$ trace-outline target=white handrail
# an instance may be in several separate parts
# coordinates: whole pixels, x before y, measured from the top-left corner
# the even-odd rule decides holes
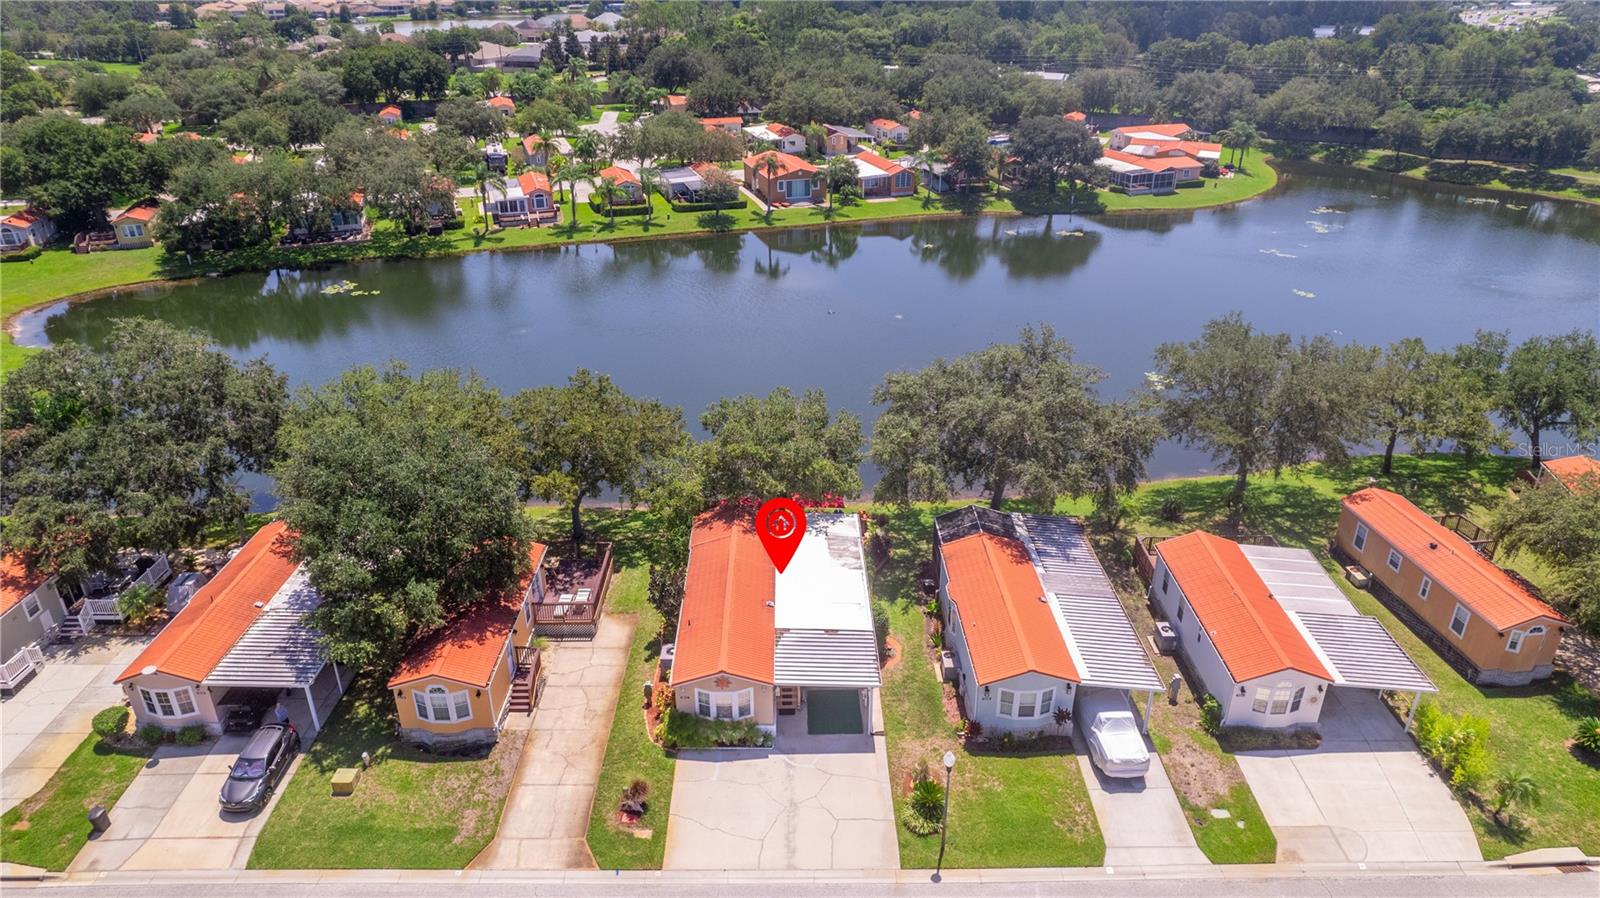
[[[112,620],[119,621],[123,620],[123,615],[118,606],[118,599],[86,599],[85,604],[91,613],[92,618],[96,620]]]
[[[95,618],[89,602],[85,601],[76,616],[81,628],[81,632],[86,635],[92,630],[95,624]]]
[[[0,666],[0,687],[11,688],[44,662],[43,652],[36,645],[29,645],[22,648]]]

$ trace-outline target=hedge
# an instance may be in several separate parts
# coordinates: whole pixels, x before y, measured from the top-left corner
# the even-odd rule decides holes
[[[1382,171],[1394,173],[1409,171],[1425,164],[1428,160],[1424,157],[1401,153],[1389,153],[1375,159],[1371,164],[1372,168]]]
[[[670,201],[673,211],[682,212],[726,211],[747,208],[749,203],[747,198],[741,195],[735,202],[718,203],[700,202],[686,202]]]
[[[620,217],[629,216],[644,216],[649,210],[649,205],[645,203],[629,204],[619,203],[609,207],[605,204],[591,197],[589,204],[593,212],[599,215]]]
[[[1425,174],[1426,179],[1441,182],[1477,186],[1485,185],[1494,180],[1501,174],[1501,169],[1495,166],[1482,164],[1433,162],[1428,165]]]
[[[0,262],[15,262],[32,261],[42,255],[43,249],[40,245],[34,244],[23,250],[17,252],[0,255]]]

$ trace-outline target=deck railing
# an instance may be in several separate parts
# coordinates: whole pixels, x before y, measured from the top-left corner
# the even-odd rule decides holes
[[[29,645],[22,648],[0,666],[0,689],[13,689],[34,670],[43,665],[44,659],[42,651],[35,645]]]
[[[105,598],[101,599],[86,599],[84,605],[93,621],[122,621],[124,617],[118,606],[118,599],[112,598]]]
[[[584,587],[591,593],[585,601],[556,602],[551,592],[547,591],[544,601],[534,605],[535,632],[552,636],[573,635],[594,635],[601,617],[613,567],[612,545],[606,544],[601,557],[599,575],[593,581],[593,586]]]
[[[1436,521],[1459,536],[1486,558],[1493,560],[1497,547],[1497,542],[1489,531],[1460,513],[1446,513],[1434,517]]]

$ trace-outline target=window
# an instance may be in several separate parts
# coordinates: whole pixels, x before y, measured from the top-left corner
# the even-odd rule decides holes
[[[696,709],[700,716],[715,719],[742,720],[753,716],[753,689],[746,689],[735,692],[710,692],[703,690],[696,690]]]
[[[1398,573],[1402,565],[1402,556],[1395,549],[1390,549],[1386,561],[1387,566],[1394,572]]]
[[[1184,604],[1181,600],[1177,608],[1177,619],[1180,623],[1184,620],[1185,614]]]
[[[1468,611],[1462,606],[1458,604],[1455,608],[1449,626],[1450,630],[1458,637],[1463,637],[1470,615]]]
[[[1017,691],[1001,689],[999,711],[1001,717],[1029,720],[1049,715],[1053,712],[1054,688],[1035,691]]]
[[[1358,551],[1364,551],[1369,533],[1367,526],[1362,523],[1357,523],[1354,534],[1353,541],[1354,548]]]
[[[144,236],[144,229],[142,224],[136,223],[131,223],[123,226],[123,236],[129,238],[139,238]]]
[[[454,722],[472,719],[471,702],[466,690],[451,692],[443,686],[430,686],[425,692],[413,691],[414,706],[420,719],[436,722]]]
[[[1276,685],[1272,693],[1269,713],[1273,715],[1281,715],[1288,712],[1292,691],[1292,683],[1284,682]]]
[[[192,691],[188,686],[172,690],[155,690],[140,688],[139,693],[146,709],[150,714],[160,717],[172,718],[189,716],[197,713]]]
[[[1252,703],[1252,711],[1259,713],[1266,713],[1268,709],[1268,705],[1270,696],[1270,690],[1265,687],[1258,687],[1255,692]]]
[[[1528,636],[1534,636],[1543,635],[1546,631],[1545,627],[1541,625],[1542,626],[1534,626],[1527,631]]]
[[[1170,584],[1170,571],[1164,568],[1163,569],[1163,573],[1161,589],[1162,593],[1164,594],[1168,592]]]
[[[1507,651],[1513,653],[1519,653],[1524,637],[1524,632],[1518,629],[1514,629],[1510,631],[1506,647]]]
[[[543,194],[535,194],[533,198],[533,204],[535,209],[542,210],[547,207],[547,197]]]
[[[23,605],[26,616],[28,620],[32,620],[39,616],[42,612],[42,608],[36,594],[31,594],[24,598]]]
[[[1419,597],[1424,600],[1428,599],[1432,583],[1431,578],[1424,576],[1419,587]]]
[[[902,172],[895,177],[896,187],[905,188],[912,186],[912,174],[909,172]]]
[[[1295,690],[1289,709],[1290,713],[1297,712],[1301,707],[1303,700],[1306,687],[1302,686]]]

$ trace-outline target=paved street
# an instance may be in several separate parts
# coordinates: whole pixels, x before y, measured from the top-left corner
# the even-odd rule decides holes
[[[0,812],[8,810],[37,791],[91,732],[91,719],[99,710],[122,703],[125,695],[112,681],[140,651],[148,639],[105,635],[93,636],[76,644],[45,647],[46,664],[13,694],[0,700],[0,789]]]
[[[776,750],[737,749],[681,752],[677,763],[664,863],[664,869],[867,870],[899,868],[898,847],[883,736],[814,736],[780,733]],[[878,701],[874,697],[875,731],[882,730]]]
[[[496,838],[472,864],[474,869],[593,869],[595,865],[586,843],[591,808],[633,636],[635,619],[604,616],[593,641],[557,641],[550,644],[546,685],[529,725],[531,731],[520,758],[517,780],[508,798]]]
[[[1313,751],[1271,751],[1236,754],[1243,772],[1277,838],[1279,862],[1481,861],[1481,856],[1470,823],[1445,784],[1425,762],[1401,727],[1371,691],[1333,688],[1321,715],[1322,745]]]

